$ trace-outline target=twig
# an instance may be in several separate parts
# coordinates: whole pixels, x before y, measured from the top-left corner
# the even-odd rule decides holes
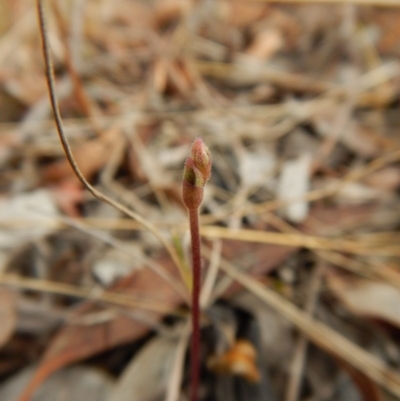
[[[100,200],[109,204],[118,210],[134,219],[140,223],[156,236],[165,247],[181,273],[182,269],[180,260],[176,251],[169,242],[164,239],[154,226],[140,215],[129,209],[118,202],[110,198],[93,187],[82,174],[76,162],[69,144],[66,138],[61,117],[55,92],[54,73],[47,35],[46,20],[43,5],[43,0],[37,0],[37,6],[39,18],[42,46],[46,69],[46,75],[50,98],[51,103],[59,137],[67,158],[74,172],[86,189],[94,196]]]

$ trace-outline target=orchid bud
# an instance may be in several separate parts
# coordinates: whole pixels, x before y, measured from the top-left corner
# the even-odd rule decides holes
[[[211,154],[208,148],[203,143],[202,139],[198,138],[193,144],[191,150],[191,157],[187,158],[184,169],[182,193],[183,202],[188,209],[196,209],[200,206],[203,199],[204,187],[205,184],[211,175]]]
[[[201,172],[203,174],[204,184],[210,178],[211,174],[211,164],[212,166],[211,157],[211,153],[201,138],[197,138],[194,142],[191,149],[191,156],[196,166]]]
[[[188,157],[186,161],[184,169],[183,181],[182,192],[182,198],[185,205],[188,209],[197,209],[200,205],[203,199],[204,188],[204,181],[203,176],[199,169],[196,166],[192,158]]]

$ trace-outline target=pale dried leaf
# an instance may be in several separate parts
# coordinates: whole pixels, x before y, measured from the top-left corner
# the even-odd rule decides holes
[[[31,401],[51,401],[62,400],[87,401],[105,401],[113,385],[111,378],[99,370],[87,367],[76,366],[64,369],[51,376],[32,397]],[[4,383],[0,389],[0,400],[16,401],[21,391],[27,384],[34,373],[35,369],[33,366],[25,369],[13,376]]]
[[[311,167],[311,157],[309,153],[304,153],[295,159],[286,161],[282,169],[278,189],[278,198],[282,200],[287,200],[299,198],[305,195],[308,190],[309,186]],[[309,209],[308,201],[297,201],[289,204],[283,210],[284,216],[290,221],[296,223],[300,223],[307,217]]]
[[[44,213],[48,217],[57,216],[58,212],[54,198],[50,192],[46,190],[37,190],[30,193],[17,195],[2,201],[0,204],[0,220],[4,222],[8,219],[26,221],[33,221],[36,219],[41,218]],[[18,245],[26,241],[36,239],[45,236],[53,231],[52,227],[36,225],[38,226],[22,230],[18,230],[0,229],[0,247],[10,248]],[[42,213],[39,215],[38,212]]]
[[[126,368],[122,376],[107,401],[151,401],[156,399],[162,395],[166,390],[170,376],[170,369],[173,364],[177,348],[178,342],[178,338],[156,337],[143,347]]]
[[[383,191],[378,188],[373,188],[364,184],[356,182],[352,182],[345,185],[340,189],[336,195],[336,199],[339,204],[358,204],[368,202],[373,202],[373,201],[389,199],[392,194],[389,192]],[[325,184],[331,185],[337,182],[336,180],[332,180],[328,178],[324,180]]]
[[[127,241],[123,245],[119,243],[120,247],[108,248],[102,253],[102,257],[95,261],[91,269],[94,276],[106,287],[110,286],[115,283],[120,279],[129,275],[135,271],[143,268],[143,253],[136,243],[133,241]]]
[[[251,187],[251,186],[264,185],[271,177],[276,160],[274,153],[261,147],[253,150],[250,152],[243,152],[240,154],[239,167],[239,172],[243,185]]]
[[[387,283],[352,277],[349,281],[342,277],[335,275],[328,275],[328,283],[329,287],[345,306],[355,314],[372,318],[378,318],[389,322],[400,328],[400,290]]]

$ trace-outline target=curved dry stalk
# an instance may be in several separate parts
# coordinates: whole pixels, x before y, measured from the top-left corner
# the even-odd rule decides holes
[[[52,60],[47,35],[47,24],[43,6],[43,0],[37,0],[37,7],[39,19],[41,41],[45,63],[46,77],[49,90],[50,99],[59,138],[67,158],[75,174],[84,186],[93,196],[102,201],[107,203],[128,216],[137,221],[150,231],[163,244],[182,275],[182,268],[180,259],[176,251],[170,243],[163,238],[161,234],[157,231],[156,227],[140,215],[104,194],[93,187],[85,178],[78,167],[67,139],[66,138],[55,92],[54,73]],[[184,298],[188,303],[188,295]]]

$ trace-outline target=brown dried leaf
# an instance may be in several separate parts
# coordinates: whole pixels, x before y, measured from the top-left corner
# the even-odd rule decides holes
[[[75,218],[80,217],[81,214],[78,208],[78,204],[84,202],[84,194],[80,185],[74,181],[64,181],[59,184],[55,187],[50,190],[52,194],[56,204],[59,208],[62,211],[68,216]]]
[[[258,32],[246,52],[246,53],[251,56],[262,59],[268,59],[270,58],[283,47],[284,43],[283,37],[279,31],[275,29],[265,29],[265,30]]]
[[[297,249],[284,246],[265,244],[258,244],[247,242],[232,240],[223,242],[222,254],[225,259],[235,261],[236,264],[250,269],[254,275],[262,275],[267,274],[272,271],[290,255],[297,251]]]
[[[119,127],[113,127],[108,132],[104,133],[101,137],[89,140],[81,144],[78,148],[73,151],[74,156],[78,166],[84,176],[89,177],[100,170],[106,163],[110,156],[110,150],[121,137],[119,136],[120,131]],[[78,180],[69,163],[65,158],[42,169],[41,175],[44,182],[59,182],[63,180],[71,180],[76,182]]]
[[[159,58],[155,60],[153,70],[153,84],[155,89],[159,94],[163,94],[165,92],[167,85],[167,63],[165,59],[163,58]]]
[[[6,2],[0,2],[0,35],[2,35],[6,33],[6,32],[9,28],[11,24],[12,19],[10,17],[12,14],[12,9],[11,2],[4,1]]]
[[[370,175],[365,178],[364,182],[373,187],[381,190],[388,191],[394,191],[400,187],[400,167],[387,167],[374,173]]]
[[[133,341],[141,337],[149,331],[148,324],[128,317],[119,315],[112,320],[91,325],[67,325],[60,330],[49,345],[39,366],[31,380],[19,398],[19,401],[28,401],[39,386],[53,373],[63,367],[105,351],[119,345]],[[117,285],[113,286],[113,290],[119,293],[132,294],[143,294],[143,296],[158,300],[162,300],[165,305],[170,307],[172,311],[179,303],[181,299],[175,290],[166,285],[164,280],[149,269],[143,269],[121,280]],[[86,301],[77,311],[78,317],[83,317],[88,314],[105,309],[99,307],[92,301]],[[158,262],[172,273],[177,273],[168,258],[163,258]],[[154,321],[158,321],[164,316],[160,313],[150,312],[145,316]]]
[[[351,378],[358,389],[362,397],[363,401],[383,401],[383,397],[381,393],[380,387],[374,381],[342,359],[335,358],[339,364],[347,373]]]
[[[154,338],[145,345],[132,360],[125,369],[107,401],[147,401],[156,399],[160,397],[165,393],[170,377],[170,369],[173,364],[178,345],[178,337],[160,336]]]
[[[160,0],[156,2],[154,13],[157,26],[162,26],[171,22],[183,16],[188,13],[192,5],[190,0]]]
[[[262,18],[267,15],[270,9],[269,5],[260,3],[240,2],[233,1],[226,4],[228,10],[227,15],[227,23],[235,27],[244,27],[253,23],[254,23]]]
[[[336,230],[343,230],[358,227],[364,225],[368,220],[372,219],[378,208],[378,203],[368,203],[370,204],[352,205],[344,205],[332,207],[321,206],[323,205],[313,207],[310,213],[310,218],[308,219],[301,225],[300,230],[304,233],[310,235],[323,235],[330,234]]]
[[[17,303],[18,297],[16,293],[10,289],[6,288],[2,288],[0,292],[0,323],[1,321],[0,330],[0,347],[7,343],[7,342],[13,333],[16,325],[17,319]]]
[[[399,10],[393,9],[388,10],[382,10],[376,13],[376,21],[378,26],[380,30],[380,35],[378,45],[378,50],[384,54],[391,53],[398,54],[399,48],[400,31],[400,27],[398,23],[400,16]]]

